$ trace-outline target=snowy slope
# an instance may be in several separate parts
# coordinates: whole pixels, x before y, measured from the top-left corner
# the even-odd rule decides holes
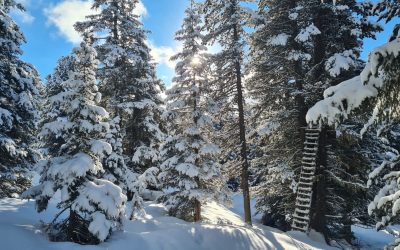
[[[135,221],[126,221],[123,232],[114,233],[111,239],[98,246],[83,246],[68,242],[62,243],[49,242],[42,233],[38,226],[39,220],[50,221],[57,210],[51,205],[47,211],[41,214],[37,214],[34,209],[34,202],[15,199],[2,199],[0,203],[0,226],[1,244],[0,249],[9,250],[31,249],[36,250],[74,250],[108,249],[112,250],[135,249],[144,250],[148,249],[179,250],[214,249],[218,250],[227,249],[233,250],[250,249],[332,249],[324,243],[312,240],[305,235],[297,232],[283,233],[278,230],[257,224],[250,228],[244,225],[239,215],[226,208],[214,203],[204,206],[203,213],[206,222],[198,223],[189,223],[165,215],[165,208],[161,205],[150,202],[146,202],[147,215]],[[239,205],[239,196],[234,196],[234,205]],[[241,209],[233,207],[234,212]]]

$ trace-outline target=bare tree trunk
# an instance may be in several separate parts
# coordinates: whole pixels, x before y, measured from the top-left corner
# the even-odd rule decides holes
[[[244,109],[244,105],[243,90],[242,81],[240,60],[236,60],[235,64],[236,72],[236,79],[237,101],[239,116],[239,131],[241,151],[242,168],[241,171],[241,186],[243,194],[244,204],[244,219],[247,224],[251,225],[252,223],[251,216],[250,199],[248,175],[248,166],[247,149],[245,124]],[[239,40],[239,34],[236,25],[234,28],[234,39],[238,44]]]
[[[67,230],[68,238],[71,241],[75,241],[75,223],[77,215],[76,212],[71,209],[70,208],[69,222]]]
[[[329,127],[326,126],[321,128],[318,156],[317,163],[316,182],[313,188],[313,197],[312,214],[310,223],[310,227],[323,234],[326,240],[327,233],[326,216],[327,203],[326,190],[327,186],[326,179],[326,170],[328,162],[327,148],[328,144],[328,131]],[[320,76],[323,75],[324,67],[323,69],[321,62],[325,59],[326,42],[321,34],[320,36],[316,36],[314,44],[314,65],[321,65],[316,68],[311,76],[311,81],[316,82],[320,80]],[[322,25],[321,21],[326,14],[324,10],[320,10],[317,14],[315,18],[315,25],[320,28]]]
[[[193,111],[195,114],[193,117],[193,121],[196,127],[197,126],[198,126],[199,117],[198,116],[199,112],[197,112],[199,107],[198,106],[198,100],[200,93],[198,92],[193,92],[192,97],[194,102],[193,105]],[[197,199],[195,199],[194,204],[194,221],[196,222],[201,220],[201,202]],[[196,177],[195,180],[197,184],[198,188],[201,188],[201,185],[199,177]],[[196,81],[196,75],[195,73],[193,77],[194,85],[198,87],[197,89],[200,89],[200,86],[197,86]],[[199,135],[194,135],[194,139],[200,140],[201,139]],[[196,155],[200,154],[199,153],[199,150],[200,149],[196,148],[194,150]],[[199,161],[198,157],[195,161],[195,165],[197,166],[199,165]]]
[[[199,202],[196,198],[194,204],[194,221],[196,222],[201,220],[201,205],[200,200]]]

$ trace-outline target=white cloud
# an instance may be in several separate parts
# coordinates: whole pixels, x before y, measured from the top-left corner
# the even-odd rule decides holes
[[[136,7],[134,11],[134,14],[139,15],[137,16],[143,17],[147,16],[147,10],[143,3],[140,1]]]
[[[58,29],[59,33],[63,36],[70,42],[76,44],[81,41],[81,37],[78,32],[76,32],[73,26],[76,22],[84,20],[85,16],[95,13],[91,9],[92,3],[91,1],[73,0],[66,0],[54,5],[49,7],[44,10],[44,14],[47,16],[49,24],[54,25]]]
[[[17,9],[13,9],[11,13],[17,20],[18,21],[24,24],[31,24],[34,22],[35,18],[36,17],[32,16],[30,12],[26,11],[22,11]],[[31,3],[31,1],[29,0],[17,0],[17,2],[22,4],[25,8],[29,8],[29,6]]]
[[[81,40],[80,33],[76,32],[73,26],[76,22],[84,20],[87,15],[95,14],[97,12],[91,9],[92,4],[92,0],[64,0],[56,4],[49,6],[44,11],[50,25],[54,25],[58,30],[60,35],[66,38],[70,42],[77,45]],[[151,50],[151,55],[154,61],[160,65],[165,65],[171,69],[174,69],[176,64],[174,61],[170,61],[170,57],[177,53],[180,50],[181,46],[179,45],[175,47],[161,46],[156,46],[152,43],[148,43]],[[147,10],[141,1],[135,8],[135,14],[142,17],[147,15]]]
[[[68,41],[74,44],[78,44],[81,40],[80,33],[76,32],[73,26],[76,22],[84,20],[86,16],[96,13],[96,11],[91,9],[92,4],[92,0],[63,0],[57,4],[50,6],[43,11],[47,18],[50,25],[54,25],[58,30],[61,35],[65,37]],[[135,10],[135,14],[142,16],[147,15],[147,11],[144,5],[140,2],[137,6]]]
[[[162,46],[157,46],[153,44],[155,43],[149,43],[148,46],[150,47],[151,51],[151,55],[153,59],[157,64],[161,65],[165,65],[171,69],[174,70],[176,65],[176,61],[171,61],[170,58],[177,53],[182,50],[182,46],[183,45],[179,44],[174,47]],[[219,44],[215,44],[211,46],[207,46],[207,52],[213,54],[217,53],[221,51],[221,47]]]
[[[18,21],[24,24],[32,24],[34,22],[35,18],[36,17],[32,16],[29,12],[18,10],[12,10],[11,15],[13,15],[17,20]]]
[[[151,55],[153,59],[156,63],[161,65],[165,65],[170,68],[174,70],[176,63],[175,61],[171,61],[170,58],[178,52],[180,48],[180,46],[176,46],[175,48],[166,46],[162,46],[158,47],[156,46],[152,43],[150,43],[149,46],[151,50]]]

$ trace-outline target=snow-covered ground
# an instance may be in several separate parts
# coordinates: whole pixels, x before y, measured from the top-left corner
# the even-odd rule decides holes
[[[377,232],[374,228],[367,228],[364,226],[360,225],[356,225],[351,227],[354,234],[357,239],[357,242],[360,249],[365,250],[379,250],[384,249],[385,246],[395,241],[395,238],[390,234],[386,231],[381,231]],[[392,228],[392,230],[397,231],[400,229],[397,225],[396,227]]]
[[[147,214],[137,221],[124,221],[124,231],[114,233],[108,241],[97,246],[83,246],[67,242],[59,243],[49,242],[39,227],[39,220],[50,221],[58,210],[51,204],[48,210],[40,214],[36,213],[33,201],[14,199],[0,199],[0,226],[1,244],[0,249],[13,250],[29,249],[38,250],[55,250],[107,249],[111,250],[136,249],[144,250],[149,249],[177,250],[216,249],[228,249],[232,250],[251,249],[332,249],[324,243],[313,240],[303,234],[291,232],[287,234],[275,229],[255,223],[252,228],[248,227],[242,222],[241,213],[241,195],[235,195],[232,210],[212,202],[203,208],[203,216],[205,221],[200,223],[189,223],[167,215],[164,206],[151,202],[146,202],[145,207]]]
[[[137,249],[144,250],[148,249],[177,250],[215,249],[219,250],[226,249],[235,250],[256,249],[260,250],[273,249],[337,249],[328,246],[319,237],[310,237],[298,232],[291,232],[285,233],[273,228],[267,227],[256,223],[251,229],[242,222],[241,195],[233,195],[233,208],[229,209],[215,203],[211,203],[203,207],[203,213],[204,221],[200,223],[189,223],[167,215],[164,206],[151,202],[146,202],[145,207],[147,214],[137,221],[124,221],[124,231],[114,233],[108,241],[97,246],[83,246],[68,242],[59,243],[49,242],[39,227],[39,220],[50,221],[58,210],[51,204],[48,210],[40,214],[36,213],[33,201],[14,199],[0,199],[0,229],[1,241],[0,249],[11,250],[31,249],[36,250],[98,250],[105,249],[112,250]],[[391,236],[382,237],[381,233],[376,233],[371,230],[356,229],[356,234],[360,239],[360,244],[366,249],[380,249],[392,240]]]

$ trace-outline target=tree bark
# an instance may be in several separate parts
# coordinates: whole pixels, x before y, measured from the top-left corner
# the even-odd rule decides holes
[[[197,222],[201,220],[201,204],[199,200],[195,199],[194,204],[194,221]]]
[[[241,71],[241,67],[239,58],[235,61],[236,77],[237,102],[239,117],[238,123],[239,127],[239,132],[241,151],[242,168],[241,171],[241,186],[243,194],[244,203],[244,219],[247,224],[251,225],[252,223],[251,217],[250,198],[248,179],[248,162],[247,153],[246,132],[244,112],[244,106],[243,91]],[[233,38],[236,43],[239,43],[239,36],[238,32],[237,25],[235,25],[234,30],[234,36]]]
[[[199,112],[197,112],[199,107],[198,106],[198,100],[200,92],[194,92],[192,93],[193,103],[193,113],[195,114],[193,117],[193,121],[196,127],[198,127],[199,116],[198,118],[198,116]],[[201,202],[197,199],[195,199],[194,204],[194,221],[196,222],[201,220]],[[195,180],[197,184],[197,188],[200,189],[201,185],[199,177],[195,177]],[[193,84],[198,87],[198,91],[199,91],[200,87],[201,86],[197,86],[196,81],[196,74],[194,74],[193,79]],[[193,139],[196,140],[201,140],[200,135],[195,135]],[[196,158],[195,163],[196,167],[197,166],[201,163],[199,163],[199,158]],[[194,150],[196,155],[199,155],[199,150],[200,149],[196,148]]]
[[[327,163],[327,154],[326,150],[327,142],[327,127],[323,127],[320,133],[319,150],[317,162],[316,167],[317,167],[316,174],[316,181],[314,185],[313,199],[312,210],[312,215],[310,225],[311,228],[316,230],[316,231],[321,233],[326,237],[326,217],[325,219],[326,211],[326,197],[325,193],[326,189],[325,170]]]
[[[326,190],[327,186],[326,179],[326,170],[328,162],[327,145],[328,147],[328,125],[321,128],[320,136],[316,175],[316,180],[313,189],[313,198],[312,213],[310,227],[324,235],[326,240],[327,233],[326,216]],[[314,65],[321,65],[315,69],[311,77],[312,82],[318,82],[324,70],[321,63],[325,57],[326,42],[321,34],[315,37],[314,44]],[[315,18],[315,23],[317,27],[323,27],[322,19],[326,15],[321,8],[314,18]]]

